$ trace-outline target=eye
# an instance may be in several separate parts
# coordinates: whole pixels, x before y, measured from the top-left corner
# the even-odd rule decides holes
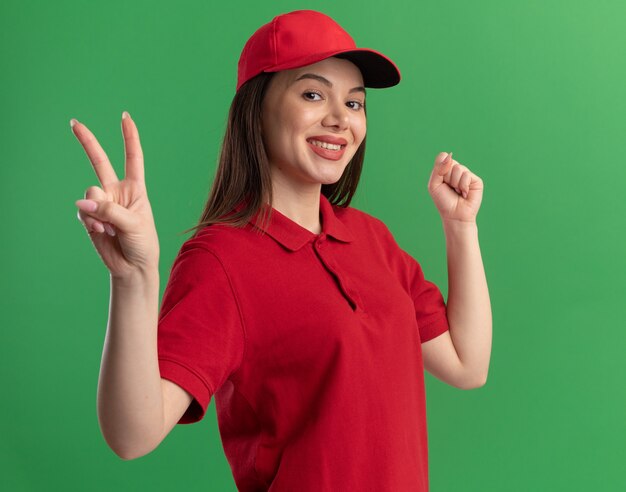
[[[302,94],[304,98],[310,101],[317,101],[321,100],[322,96],[319,92],[311,90],[307,90]],[[360,111],[364,109],[365,104],[354,100],[347,103],[349,105],[353,104],[357,106],[348,106],[356,111]],[[319,96],[321,99],[315,99],[315,96]]]
[[[305,99],[312,101],[316,99],[311,99],[308,97],[306,96],[311,95],[316,95],[321,97],[321,94],[315,91],[307,91],[303,93],[303,97],[304,95]]]
[[[354,103],[359,106],[358,107],[352,109],[356,109],[358,111],[363,110],[365,106],[365,104],[360,102],[361,101],[349,101],[348,105],[349,104]]]

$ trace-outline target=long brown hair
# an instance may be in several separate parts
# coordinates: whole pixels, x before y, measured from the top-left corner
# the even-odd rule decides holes
[[[262,102],[269,83],[275,73],[267,73],[263,72],[248,81],[236,92],[230,107],[225,134],[221,149],[219,163],[209,195],[198,223],[193,227],[182,232],[195,231],[193,237],[204,227],[216,223],[226,223],[236,227],[244,227],[252,216],[261,210],[259,214],[260,221],[265,225],[269,223],[271,215],[271,207],[264,205],[272,203],[272,192],[270,166],[261,135],[262,122],[261,115]],[[366,140],[365,137],[339,180],[331,184],[322,184],[321,192],[331,203],[343,207],[349,206],[357,188],[363,165]],[[237,213],[233,208],[242,201],[246,203]]]

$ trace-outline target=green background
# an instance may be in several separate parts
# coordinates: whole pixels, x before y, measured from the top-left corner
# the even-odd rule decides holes
[[[0,361],[2,373],[0,461],[3,490],[145,490],[230,491],[236,489],[221,445],[213,402],[203,422],[177,426],[155,451],[137,460],[123,461],[110,450],[101,435],[96,415],[96,390],[108,312],[110,277],[77,218],[75,202],[97,179],[68,122],[75,116],[95,133],[121,178],[124,170],[120,114],[127,109],[138,125],[145,155],[146,179],[161,245],[161,293],[177,251],[200,214],[211,183],[236,78],[236,64],[245,40],[261,25],[282,12],[304,8],[318,9],[334,17],[361,45],[382,51],[399,65],[404,79],[397,87],[368,93],[368,150],[361,184],[352,205],[382,219],[448,298],[445,240],[439,216],[426,188],[437,152],[446,151],[484,180],[485,191],[477,222],[493,312],[493,348],[487,385],[469,392],[453,388],[426,373],[431,491],[626,491],[625,285],[625,170],[623,157],[626,101],[626,4],[621,1],[372,1],[104,2],[3,0],[0,4],[1,149],[2,273]]]

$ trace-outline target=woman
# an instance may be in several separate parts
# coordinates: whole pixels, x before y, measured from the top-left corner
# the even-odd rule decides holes
[[[131,460],[155,449],[175,425],[201,420],[214,394],[224,449],[239,490],[429,490],[423,369],[458,388],[472,388],[484,385],[489,361],[491,326],[489,301],[477,239],[476,216],[482,196],[482,181],[444,152],[438,155],[428,188],[443,219],[447,239],[450,281],[448,307],[436,285],[426,280],[419,264],[398,246],[386,226],[377,218],[348,206],[357,186],[363,160],[366,130],[365,87],[391,87],[400,81],[400,72],[390,59],[373,50],[357,48],[350,36],[328,16],[308,9],[278,16],[255,32],[240,55],[237,85],[215,182],[194,236],[183,244],[174,262],[159,312],[158,241],[144,183],[142,154],[137,129],[126,112],[122,121],[126,150],[126,179],[120,182],[95,138],[84,125],[73,121],[73,129],[88,154],[103,188],[89,187],[78,214],[111,274],[111,308],[98,391],[98,415],[105,440],[120,457]]]

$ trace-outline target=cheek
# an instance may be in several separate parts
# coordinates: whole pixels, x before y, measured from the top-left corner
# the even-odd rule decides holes
[[[284,122],[294,133],[308,133],[312,127],[318,126],[321,117],[315,110],[310,109],[296,108]]]
[[[263,139],[266,149],[276,150],[283,146],[283,140],[285,137],[286,131],[285,122],[281,120],[280,115],[273,113],[267,113],[263,121]]]
[[[355,140],[356,138],[359,142],[362,142],[365,137],[367,129],[366,120],[363,118],[356,121],[353,126],[353,132],[355,136]]]

